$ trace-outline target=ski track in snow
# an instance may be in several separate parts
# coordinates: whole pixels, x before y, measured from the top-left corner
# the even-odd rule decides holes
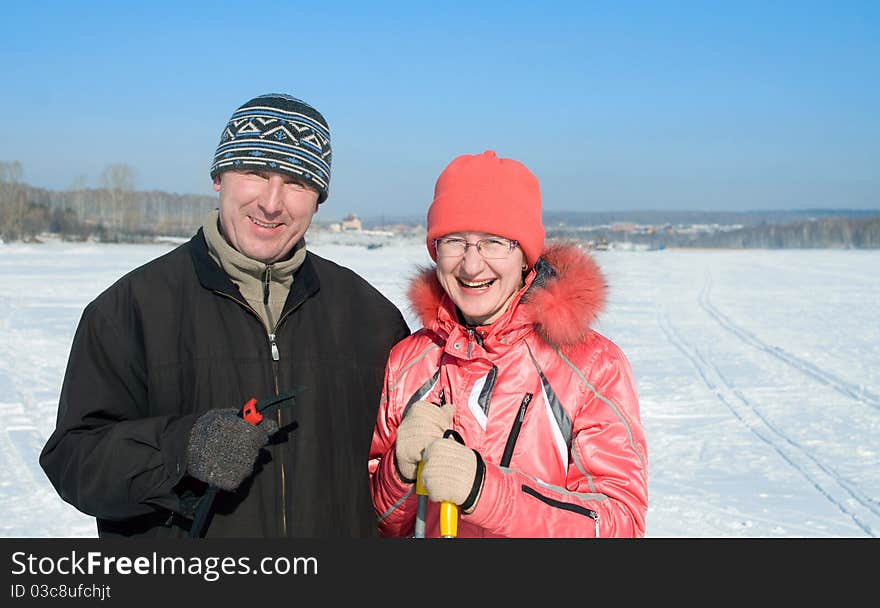
[[[620,343],[636,370],[644,423],[649,436],[650,500],[648,536],[731,536],[764,537],[817,536],[880,536],[877,439],[880,422],[871,386],[877,361],[877,317],[873,311],[878,289],[873,268],[879,252],[845,252],[675,251],[641,261],[642,267],[625,263],[623,257],[602,256],[603,269],[610,271],[612,322],[604,321],[606,333]],[[711,277],[722,277],[724,304],[714,302]],[[725,420],[724,409],[731,420],[753,437],[751,441]],[[834,314],[837,303],[844,302],[845,319]],[[685,361],[692,371],[688,374],[677,360]],[[659,330],[654,340],[648,322]],[[674,349],[663,348],[659,338]],[[713,408],[710,399],[724,410]]]
[[[737,325],[715,307],[710,301],[709,294],[711,287],[711,276],[707,276],[703,289],[700,294],[699,304],[707,312],[725,329],[745,343],[769,354],[808,376],[830,386],[845,396],[880,410],[880,397],[861,386],[850,383],[838,377],[829,371],[820,368],[793,355],[788,353],[780,347],[768,345],[748,331]]]
[[[718,367],[696,348],[685,341],[664,316],[659,321],[661,329],[668,338],[690,361],[704,383],[727,408],[762,441],[771,447],[791,466],[815,487],[818,492],[858,525],[868,536],[876,537],[880,531],[880,508],[855,485],[844,479],[829,466],[822,463],[811,451],[790,438],[782,429],[775,425],[760,411],[759,406],[748,399],[726,379]]]

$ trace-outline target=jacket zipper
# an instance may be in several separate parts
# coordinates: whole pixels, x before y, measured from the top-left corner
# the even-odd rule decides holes
[[[228,294],[219,291],[215,291],[216,294],[228,298],[241,305],[255,316],[260,322],[262,325],[262,319],[255,309],[246,302],[238,299]],[[272,332],[268,332],[267,335],[269,340],[271,357],[273,361],[278,362],[280,357],[279,352],[275,338],[276,334]],[[280,393],[278,385],[277,372],[273,372],[275,396],[278,396]]]
[[[507,467],[509,466],[517,439],[520,432],[526,410],[533,396],[532,393],[526,393],[523,399],[507,440],[501,461],[499,466]]]
[[[562,508],[582,514],[594,520],[595,538],[600,538],[600,517],[598,512],[592,509],[566,503],[544,495],[532,488],[524,484],[521,487],[522,491],[553,507]]]
[[[281,452],[279,459],[279,464],[281,483],[281,515],[282,537],[287,537],[286,500],[286,472],[282,447],[279,443],[277,449]],[[276,341],[276,332],[271,330],[268,335],[273,366],[272,371],[274,392],[277,397],[280,393],[278,371],[280,356]],[[223,292],[215,291],[218,295],[228,298],[241,305],[255,316],[262,323],[261,317],[248,303]],[[276,331],[282,321],[305,301],[305,299],[290,308],[287,314],[281,316],[275,326]],[[276,420],[280,428],[282,424],[281,409],[277,409],[276,414]],[[268,281],[264,286],[264,302],[268,297]],[[268,279],[268,268],[267,270],[267,281]]]
[[[267,265],[266,267],[265,278],[263,284],[263,304],[268,306],[269,299],[269,295],[271,276],[272,265]]]
[[[263,304],[266,315],[267,322],[267,326],[277,326],[277,324],[272,317],[272,310],[269,304],[270,286],[271,281],[272,265],[267,265],[264,277],[263,286]],[[269,336],[272,343],[272,348],[273,360],[277,361],[277,348],[274,343],[274,333],[270,333]]]
[[[273,375],[274,387],[276,395],[280,394],[278,371],[280,356],[278,348],[275,339],[277,329],[284,320],[306,300],[302,300],[295,304],[288,310],[286,314],[282,314],[276,323],[273,332],[269,334],[273,364]],[[281,515],[282,537],[287,537],[288,531],[286,501],[286,471],[284,453],[284,447],[280,444],[276,447],[279,451],[279,463],[281,486]],[[282,413],[280,407],[276,412],[276,419],[280,429],[282,425]]]
[[[467,327],[466,330],[469,336],[468,341],[467,357],[471,358],[473,346],[475,342],[482,347],[483,345],[483,339],[481,335],[476,330],[476,328],[472,327]]]

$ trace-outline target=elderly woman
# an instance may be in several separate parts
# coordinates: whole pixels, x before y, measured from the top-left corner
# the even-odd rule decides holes
[[[626,357],[614,343],[590,328],[606,299],[605,279],[593,260],[573,245],[544,245],[539,182],[522,163],[487,152],[456,157],[439,176],[427,220],[427,247],[437,267],[424,270],[412,283],[408,296],[424,327],[398,343],[390,353],[369,462],[373,503],[382,536],[412,536],[418,514],[425,522],[426,536],[439,536],[439,502],[460,507],[456,536],[466,537],[644,537],[647,506],[647,448],[632,371]],[[415,485],[421,461],[421,483],[430,501],[422,514]]]

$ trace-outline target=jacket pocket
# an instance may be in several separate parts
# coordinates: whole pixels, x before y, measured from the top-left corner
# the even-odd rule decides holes
[[[522,484],[521,488],[523,492],[532,496],[552,507],[568,511],[588,517],[594,520],[596,538],[600,538],[599,527],[600,520],[598,512],[588,508],[554,499],[540,493],[531,487]]]

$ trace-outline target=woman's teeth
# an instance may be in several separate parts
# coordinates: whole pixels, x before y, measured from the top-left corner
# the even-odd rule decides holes
[[[486,287],[492,284],[495,279],[491,279],[486,281],[476,283],[463,280],[464,279],[459,279],[459,282],[464,286],[470,288],[479,288]]]

